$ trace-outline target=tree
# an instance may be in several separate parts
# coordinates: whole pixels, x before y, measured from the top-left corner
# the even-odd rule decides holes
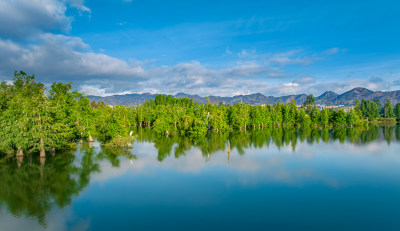
[[[24,72],[14,72],[14,78],[13,85],[5,88],[14,93],[7,96],[8,100],[5,111],[1,115],[1,129],[4,134],[0,137],[0,142],[7,150],[18,150],[18,155],[22,155],[23,151],[34,152],[40,151],[42,157],[46,151],[53,148],[62,149],[68,141],[64,136],[64,127],[60,127],[54,124],[54,110],[45,94],[45,90],[44,85],[35,81],[34,75],[29,76]],[[61,139],[63,142],[56,142]]]
[[[329,113],[328,109],[323,109],[320,114],[320,125],[324,127],[327,127],[329,124]]]
[[[358,124],[359,120],[358,116],[357,115],[357,114],[354,109],[350,109],[347,114],[347,125],[349,125],[351,127],[356,126]]]
[[[385,104],[384,105],[383,110],[383,114],[385,118],[393,117],[394,116],[392,103],[391,102],[389,98],[388,98]]]
[[[303,104],[304,109],[305,107],[307,114],[308,112],[308,115],[311,110],[315,105],[315,97],[311,94],[309,95],[308,95],[304,103]]]
[[[347,115],[345,111],[343,110],[345,109],[340,109],[340,110],[335,112],[334,121],[334,122],[337,126],[344,127],[346,125]]]
[[[394,114],[395,114],[396,119],[399,121],[400,121],[400,102],[398,103],[397,103]]]

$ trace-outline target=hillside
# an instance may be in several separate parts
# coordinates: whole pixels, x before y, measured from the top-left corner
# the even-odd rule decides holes
[[[327,91],[316,98],[316,103],[323,105],[354,105],[354,101],[363,99],[370,100],[379,100],[383,104],[389,97],[393,104],[400,102],[400,90],[383,92],[379,91],[375,92],[365,88],[358,87],[339,95],[331,91]],[[242,102],[246,104],[259,105],[268,104],[273,104],[279,101],[281,102],[288,103],[294,100],[298,105],[303,103],[307,96],[306,94],[290,95],[277,97],[273,96],[266,96],[260,93],[245,95],[237,95],[232,97],[208,96],[211,102],[214,103],[234,104],[238,102]],[[107,104],[112,105],[132,105],[141,104],[147,100],[154,99],[157,94],[144,93],[142,94],[136,94],[116,95],[103,97],[95,96],[87,96],[92,101],[102,101]],[[182,93],[178,93],[173,97],[180,98],[191,98],[198,103],[202,104],[207,102],[206,98],[198,95],[193,95]]]

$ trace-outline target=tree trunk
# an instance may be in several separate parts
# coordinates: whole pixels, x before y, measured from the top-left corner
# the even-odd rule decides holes
[[[89,137],[88,141],[90,142],[94,142],[94,141],[90,133],[89,132]]]
[[[44,139],[40,138],[40,148],[41,146],[40,151],[40,157],[43,158],[45,157],[45,153],[43,140]]]
[[[20,168],[23,161],[23,156],[17,156],[16,160],[17,158],[17,162],[18,168]]]
[[[54,147],[52,147],[51,150],[51,155],[54,156],[56,151]]]
[[[23,150],[20,148],[18,148],[18,151],[16,155],[18,157],[22,157],[23,155]]]
[[[45,150],[42,148],[41,147],[40,154],[40,158],[45,158]]]

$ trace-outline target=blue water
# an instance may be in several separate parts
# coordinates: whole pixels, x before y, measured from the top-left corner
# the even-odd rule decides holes
[[[257,148],[250,143],[239,153],[238,149],[232,148],[228,156],[227,148],[207,154],[196,146],[191,146],[178,158],[173,154],[178,144],[172,143],[171,153],[159,162],[157,146],[151,141],[136,141],[132,150],[133,157],[119,156],[117,165],[108,159],[95,158],[101,148],[98,143],[93,144],[93,162],[97,164],[100,171],[91,173],[89,183],[80,191],[73,195],[70,203],[63,207],[54,204],[46,213],[45,222],[39,222],[36,216],[27,214],[25,210],[18,214],[12,213],[4,201],[0,202],[0,230],[369,230],[396,231],[400,230],[400,143],[394,137],[390,143],[381,137],[371,142],[363,144],[336,140],[309,142],[298,140],[295,151],[290,143],[278,147],[272,144]],[[85,154],[79,147],[72,162],[77,166],[81,166]],[[49,158],[44,165],[44,169],[52,164]],[[27,159],[21,164],[30,164]],[[38,199],[33,194],[31,200]]]

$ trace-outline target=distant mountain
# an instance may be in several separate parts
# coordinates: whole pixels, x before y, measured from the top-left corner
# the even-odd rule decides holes
[[[354,104],[354,103],[357,99],[361,101],[363,99],[371,99],[371,97],[370,97],[374,92],[365,88],[363,88],[357,87],[359,88],[355,88],[342,94],[333,99],[333,104],[337,105],[344,104],[342,105]]]
[[[278,101],[282,102],[286,104],[292,102],[292,100],[295,100],[296,104],[303,104],[307,97],[307,95],[305,94],[298,94],[300,95],[296,95],[282,96],[277,98],[276,102]]]
[[[358,87],[339,95],[331,91],[327,91],[316,98],[316,103],[322,105],[342,105],[349,106],[353,105],[357,99],[361,101],[362,99],[371,100],[379,100],[382,105],[389,97],[393,104],[400,102],[400,90],[383,92],[381,91],[374,92],[365,88]],[[209,96],[210,102],[218,104],[221,102],[225,104],[234,104],[240,102],[253,105],[274,104],[279,101],[285,103],[290,103],[293,99],[298,105],[303,104],[307,96],[306,94],[290,95],[277,97],[271,96],[266,96],[260,93],[245,95],[239,95],[231,97]],[[150,99],[154,99],[157,94],[145,93],[141,94],[136,94],[116,95],[103,97],[95,96],[88,96],[89,100],[98,102],[102,100],[105,104],[114,105],[132,105],[141,104]],[[190,98],[198,103],[203,104],[207,102],[206,98],[198,95],[193,95],[182,93],[178,93],[173,97],[180,98]]]
[[[327,91],[321,95],[317,97],[316,98],[316,103],[319,104],[324,105],[328,105],[332,104],[333,100],[339,96],[339,95],[334,92],[330,91]]]
[[[393,104],[400,102],[400,90],[394,91],[390,91],[384,92],[380,91],[374,92],[368,89],[364,88],[355,88],[342,94],[333,99],[332,102],[333,105],[354,105],[354,104],[356,100],[360,100],[361,101],[362,99],[374,101],[379,99],[380,104],[384,104],[387,100],[389,98]]]
[[[174,96],[174,97],[179,98],[190,98],[197,102],[198,103],[203,104],[207,102],[207,100],[203,97],[196,95],[191,95],[183,93],[179,93]]]
[[[144,93],[142,94],[136,94],[116,95],[108,96],[104,97],[94,96],[88,96],[88,97],[91,101],[95,101],[97,102],[102,101],[106,104],[113,105],[132,105],[141,104],[150,99],[154,99],[156,95],[157,94]]]

